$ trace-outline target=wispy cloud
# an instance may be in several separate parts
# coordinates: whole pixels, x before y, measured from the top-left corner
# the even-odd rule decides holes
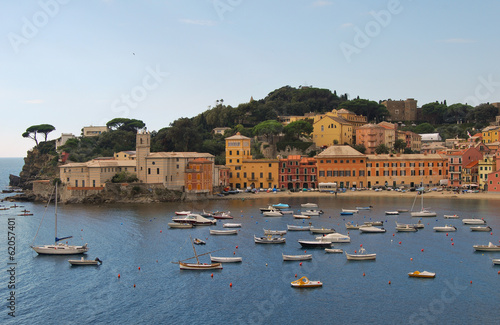
[[[476,41],[471,39],[457,38],[450,38],[452,39],[440,40],[437,42],[448,43],[462,44],[471,43],[475,43]]]
[[[352,27],[355,25],[352,23],[345,23],[341,25],[340,28],[343,29]]]
[[[321,7],[328,6],[333,4],[333,2],[329,1],[322,0],[318,0],[313,3],[313,7]]]
[[[31,100],[27,100],[23,102],[26,104],[40,104],[44,103],[44,100],[40,99],[35,99]]]
[[[180,19],[180,22],[187,24],[190,24],[204,26],[212,26],[216,25],[216,22],[211,20],[200,20],[184,19]]]

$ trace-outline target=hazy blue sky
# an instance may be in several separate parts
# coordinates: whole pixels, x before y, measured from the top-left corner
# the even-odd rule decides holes
[[[30,125],[48,123],[57,127],[48,139],[58,138],[62,132],[80,135],[82,126],[103,125],[114,117],[136,118],[144,121],[150,130],[158,130],[181,117],[192,117],[207,109],[219,99],[232,106],[264,97],[274,89],[284,86],[310,85],[372,100],[416,98],[419,106],[437,100],[450,104],[459,102],[473,104],[500,101],[499,33],[500,1],[424,1],[282,0],[189,0],[165,1],[71,0],[9,1],[0,0],[0,104],[2,119],[0,157],[23,157],[35,142],[20,136]]]

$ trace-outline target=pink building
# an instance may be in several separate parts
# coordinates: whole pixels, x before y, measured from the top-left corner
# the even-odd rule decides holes
[[[448,156],[449,180],[449,186],[454,187],[461,187],[465,182],[462,177],[464,168],[472,162],[481,160],[483,158],[483,154],[477,149],[473,147],[465,149],[456,151],[449,151],[447,155]]]
[[[381,144],[385,144],[385,128],[381,126],[373,124],[366,124],[357,128],[356,129],[356,145],[363,145],[366,149],[365,154],[374,154],[377,147]]]
[[[500,192],[500,169],[488,175],[487,180],[487,185],[485,186],[485,190],[486,188],[488,192]]]

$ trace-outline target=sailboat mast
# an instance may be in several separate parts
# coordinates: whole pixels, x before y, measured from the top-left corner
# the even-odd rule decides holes
[[[55,241],[57,244],[57,210],[58,194],[58,190],[57,183],[56,181],[55,188]]]
[[[196,250],[192,239],[190,235],[190,237],[191,241],[195,256],[196,260],[197,260],[197,264],[200,264]]]

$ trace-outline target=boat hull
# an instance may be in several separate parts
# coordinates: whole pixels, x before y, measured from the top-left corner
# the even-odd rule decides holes
[[[408,274],[409,277],[424,278],[434,278],[436,274],[431,272],[424,271],[422,272],[417,271],[409,273]]]
[[[312,241],[302,240],[297,241],[299,242],[302,247],[311,248],[331,248],[332,244],[331,242]]]
[[[218,257],[210,256],[211,260],[211,262],[224,263],[237,263],[242,262],[242,257]]]
[[[185,263],[179,262],[179,266],[181,270],[205,270],[222,269],[222,267],[221,263],[202,264],[192,263]]]
[[[492,228],[488,226],[474,226],[476,227],[472,226],[474,227],[470,227],[471,231],[486,232],[492,231]]]
[[[312,258],[312,254],[298,255],[288,255],[282,254],[283,261],[296,261],[311,260]]]
[[[87,253],[88,249],[87,245],[79,246],[75,246],[59,244],[60,245],[49,245],[37,246],[33,246],[32,249],[40,255],[71,255],[82,254]]]
[[[347,260],[359,261],[368,260],[375,260],[376,258],[376,254],[351,254],[345,253],[346,255]]]
[[[211,228],[210,233],[210,235],[236,235],[238,234],[238,230],[212,230]]]

